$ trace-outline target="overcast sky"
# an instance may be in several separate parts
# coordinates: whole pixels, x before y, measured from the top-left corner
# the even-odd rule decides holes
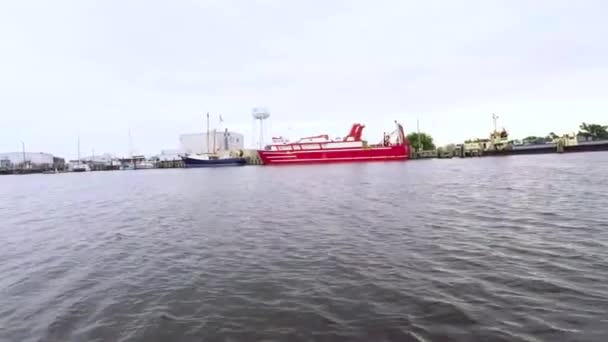
[[[48,152],[74,158],[80,135],[82,154],[109,152],[121,155],[128,154],[130,128],[136,150],[150,155],[179,146],[178,134],[205,130],[205,112],[224,116],[224,127],[244,133],[249,143],[252,135],[251,108],[265,105],[272,112],[269,122],[271,133],[296,138],[301,135],[327,133],[336,136],[346,135],[352,122],[363,122],[368,126],[364,134],[370,141],[380,140],[383,130],[393,129],[393,120],[400,120],[408,131],[415,130],[418,117],[422,131],[430,132],[440,144],[487,136],[493,127],[492,112],[499,114],[499,126],[503,126],[515,137],[575,131],[580,121],[608,123],[608,1],[511,0],[447,1],[309,1],[226,1],[143,1],[42,1],[10,0],[0,1],[0,151],[19,151],[24,140],[27,150]]]

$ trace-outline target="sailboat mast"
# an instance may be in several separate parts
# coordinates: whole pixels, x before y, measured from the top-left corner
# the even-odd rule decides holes
[[[224,149],[225,151],[229,151],[229,146],[228,141],[229,133],[227,128],[225,128],[224,137]]]
[[[78,162],[80,163],[80,137],[78,136],[77,142],[77,146]]]
[[[207,141],[207,153],[209,153],[209,145],[210,147],[209,138],[209,114],[207,111],[207,135],[206,133]]]

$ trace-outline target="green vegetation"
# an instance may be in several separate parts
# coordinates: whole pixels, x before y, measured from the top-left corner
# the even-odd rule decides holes
[[[581,132],[580,130],[578,134],[587,138],[591,138],[594,140],[599,140],[608,139],[608,126],[604,125],[596,124],[592,124],[582,123],[580,126]]]
[[[525,138],[524,138],[522,142],[525,144],[543,144],[547,142],[548,139],[550,141],[549,137],[546,138],[534,136],[530,136]]]
[[[407,135],[407,139],[409,140],[411,147],[415,150],[419,150],[422,146],[421,150],[435,150],[435,145],[433,139],[429,134],[423,133],[419,134],[415,132]]]

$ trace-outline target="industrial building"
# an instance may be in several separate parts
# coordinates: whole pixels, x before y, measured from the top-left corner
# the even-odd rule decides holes
[[[184,134],[180,136],[180,151],[187,153],[206,153],[208,152],[213,153],[240,150],[244,149],[244,138],[243,134],[227,131],[210,132],[208,137],[207,133],[189,134]]]
[[[52,154],[39,152],[9,152],[7,153],[0,153],[0,168],[4,170],[14,170],[18,169],[23,170],[37,170],[41,171],[58,169],[62,171],[65,167],[65,160],[62,158],[54,157]]]

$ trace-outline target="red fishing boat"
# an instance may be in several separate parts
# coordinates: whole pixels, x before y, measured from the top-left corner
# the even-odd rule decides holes
[[[379,144],[370,145],[362,139],[362,132],[365,126],[357,123],[353,124],[349,134],[344,138],[330,139],[328,135],[321,135],[302,138],[296,142],[289,142],[281,137],[273,138],[273,143],[258,151],[259,156],[263,165],[296,164],[340,162],[396,161],[402,161],[408,159],[410,150],[409,143],[406,139],[402,125],[395,121],[397,128],[391,133],[385,133],[383,138]]]

